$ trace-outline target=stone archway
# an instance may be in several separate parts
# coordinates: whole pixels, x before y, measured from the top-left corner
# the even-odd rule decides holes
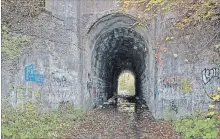
[[[114,94],[112,93],[117,91],[117,80],[120,73],[124,70],[129,70],[133,72],[136,76],[136,95],[142,98],[146,101],[150,108],[154,108],[152,100],[154,99],[155,81],[155,69],[154,52],[152,48],[151,40],[145,28],[139,26],[131,27],[136,21],[136,19],[128,15],[120,14],[112,14],[103,17],[93,24],[87,34],[88,38],[86,44],[90,51],[88,59],[91,63],[87,62],[92,66],[89,70],[87,70],[91,72],[93,80],[93,85],[96,89],[96,99],[92,99],[97,104],[101,104],[105,100],[111,97]]]

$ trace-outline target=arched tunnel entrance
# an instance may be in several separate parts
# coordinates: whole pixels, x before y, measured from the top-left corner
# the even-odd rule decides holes
[[[133,30],[129,28],[118,27],[109,31],[105,33],[100,36],[93,51],[93,65],[94,75],[100,79],[104,80],[104,86],[103,90],[106,94],[107,99],[113,96],[113,92],[117,92],[118,84],[118,79],[121,72],[125,70],[129,70],[133,72],[136,76],[136,85],[135,83],[136,90],[135,95],[141,97],[143,96],[143,91],[141,88],[141,76],[146,68],[147,48],[144,40],[138,33]]]
[[[128,15],[120,14],[112,14],[101,18],[94,24],[93,24],[88,33],[89,35],[88,44],[91,50],[91,70],[93,81],[93,86],[95,87],[96,97],[99,99],[95,99],[95,104],[101,104],[105,101],[110,98],[116,93],[118,93],[118,79],[121,73],[127,70],[132,72],[135,76],[135,97],[139,97],[146,101],[147,105],[152,105],[152,100],[154,96],[155,84],[154,75],[154,52],[153,52],[149,37],[145,28],[139,27],[131,27],[137,20],[132,17]]]

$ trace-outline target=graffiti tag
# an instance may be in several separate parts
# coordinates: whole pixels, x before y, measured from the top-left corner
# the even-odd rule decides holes
[[[212,79],[216,77],[216,78],[220,79],[220,68],[216,68],[208,69],[205,68],[202,72],[202,79],[204,83],[205,84],[206,84],[212,80]]]
[[[70,86],[72,83],[71,81],[75,80],[74,79],[74,77],[70,74],[66,74],[68,73],[58,71],[54,71],[53,73],[52,71],[51,78],[50,76],[52,82],[53,82],[55,86],[64,87]]]
[[[163,86],[166,88],[177,88],[178,84],[178,80],[177,77],[173,76],[174,77],[165,77],[162,81]]]
[[[93,93],[97,90],[93,90],[94,88],[93,87],[93,83],[90,73],[88,73],[87,87],[87,89],[90,95],[92,91],[93,91]]]
[[[60,86],[65,87],[65,86],[67,82],[67,80],[65,76],[63,76],[60,78],[53,77],[54,82],[55,82]]]
[[[41,75],[34,70],[35,68],[34,64],[29,64],[31,65],[26,66],[24,70],[25,77],[25,81],[29,81],[34,82],[41,84],[45,83],[44,82],[44,78],[43,75]]]

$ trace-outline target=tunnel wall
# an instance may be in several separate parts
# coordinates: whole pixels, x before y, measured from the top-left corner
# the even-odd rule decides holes
[[[206,31],[202,32],[200,28],[191,28],[187,29],[183,32],[178,33],[174,31],[167,30],[172,24],[176,16],[173,12],[162,18],[159,16],[148,26],[149,30],[154,33],[151,34],[153,40],[158,41],[163,40],[162,36],[170,36],[174,34],[174,40],[165,41],[159,46],[155,47],[155,64],[156,82],[155,80],[156,87],[154,90],[154,98],[155,108],[152,112],[157,119],[163,118],[172,113],[174,119],[181,116],[191,114],[199,109],[203,110],[207,110],[212,102],[208,96],[211,96],[215,91],[216,93],[220,84],[219,67],[212,58],[219,54],[213,51],[213,45],[210,41],[211,37],[215,41],[219,42],[220,33],[209,35],[212,34]],[[219,30],[219,25],[217,26],[213,26],[213,30]],[[192,32],[193,35],[195,33],[200,34],[196,37],[190,36]],[[188,54],[187,51],[192,51]]]
[[[15,106],[29,96],[36,96],[33,94],[28,94],[27,86],[31,87],[36,90],[40,90],[41,98],[46,106],[50,109],[57,108],[60,102],[67,101],[78,107],[82,107],[87,111],[97,106],[107,99],[107,95],[108,87],[111,88],[112,82],[107,82],[100,78],[94,75],[93,62],[92,64],[93,49],[99,36],[108,30],[123,26],[128,28],[135,20],[132,16],[136,16],[131,10],[129,14],[116,16],[114,13],[117,9],[115,0],[110,1],[98,0],[94,1],[82,0],[78,1],[72,0],[46,0],[46,12],[42,13],[34,19],[25,19],[19,24],[14,24],[14,35],[28,35],[34,37],[27,45],[27,49],[22,50],[22,55],[17,59],[16,64],[2,62],[2,99],[10,98]],[[191,59],[184,56],[180,50],[175,52],[179,54],[175,58],[172,51],[165,51],[166,46],[159,49],[152,44],[152,40],[159,40],[163,33],[167,32],[166,27],[163,23],[164,19],[158,17],[157,21],[145,26],[149,27],[146,29],[137,26],[134,30],[140,34],[148,44],[147,46],[149,55],[146,58],[144,66],[146,66],[139,76],[139,84],[138,88],[143,98],[147,103],[151,111],[156,118],[163,118],[168,107],[175,106],[179,109],[174,115],[179,116],[192,113],[198,107],[206,110],[210,101],[205,92],[210,93],[217,90],[220,85],[219,68],[210,62],[211,50],[205,50],[199,55],[200,59],[197,63],[186,62]],[[31,74],[39,80],[25,78],[25,70],[31,69],[36,74]],[[19,89],[22,85],[27,87],[21,91],[23,98],[18,98]],[[171,43],[166,45],[174,48],[177,43]],[[188,48],[183,46],[184,50]],[[171,15],[171,18],[176,15]],[[200,41],[205,43],[205,40]]]
[[[82,60],[80,45],[79,41],[80,39],[80,31],[78,21],[80,11],[79,6],[80,3],[76,1],[56,0],[48,0],[46,3],[46,10],[33,18],[26,18],[18,23],[13,24],[11,34],[18,36],[23,35],[30,36],[29,42],[23,47],[21,55],[13,62],[2,61],[2,103],[6,100],[11,100],[13,105],[16,106],[30,99],[34,101],[37,99],[42,101],[42,111],[45,111],[57,109],[61,103],[70,103],[75,107],[82,107],[82,96],[81,89],[82,80],[81,76],[82,66],[81,62]],[[17,18],[15,13],[15,19]]]
[[[155,93],[156,98],[154,103],[157,103],[155,111],[155,117],[160,118],[165,118],[163,117],[173,110],[174,114],[174,118],[185,115],[194,113],[198,109],[206,110],[209,108],[209,104],[212,102],[209,97],[213,92],[217,92],[217,88],[220,86],[219,73],[219,68],[214,64],[210,63],[210,55],[213,52],[207,50],[200,54],[203,58],[196,63],[191,63],[186,60],[184,55],[179,54],[178,57],[174,57],[172,52],[167,52],[165,53],[162,51],[159,52],[160,58],[157,65],[158,69],[157,87]],[[168,109],[172,107],[176,108],[172,110]]]

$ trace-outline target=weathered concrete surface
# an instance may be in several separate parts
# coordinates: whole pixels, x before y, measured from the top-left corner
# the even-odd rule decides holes
[[[82,106],[81,102],[80,93],[81,89],[80,78],[80,54],[78,46],[79,39],[77,29],[77,12],[75,11],[77,8],[76,1],[63,1],[63,5],[64,7],[60,6],[60,1],[53,1],[52,13],[45,12],[41,13],[38,17],[33,20],[28,20],[24,21],[19,24],[14,25],[13,30],[17,30],[16,34],[24,34],[32,37],[31,41],[27,47],[23,50],[22,54],[19,58],[17,65],[18,68],[13,74],[12,84],[3,84],[3,90],[7,90],[8,86],[13,86],[13,89],[6,93],[11,93],[16,95],[12,95],[13,99],[13,102],[19,102],[16,94],[18,93],[16,89],[22,85],[31,87],[35,90],[40,90],[41,94],[41,99],[46,106],[53,108],[57,108],[60,102],[65,101],[69,101],[74,105],[78,107]],[[7,73],[8,67],[3,65],[3,70],[2,79],[8,82],[8,78]],[[31,64],[32,64],[36,67],[29,69],[30,74],[25,75],[25,68]],[[42,75],[43,81],[39,83],[37,74]],[[24,98],[26,93],[28,91],[24,91]],[[61,8],[63,9],[57,9],[57,7]],[[32,79],[27,80],[28,77]],[[65,7],[66,5],[69,9]]]
[[[153,40],[159,40],[163,33],[168,31],[160,18],[148,25],[147,28],[141,27],[135,27],[131,29],[131,26],[136,20],[132,11],[127,15],[113,13],[117,10],[116,1],[112,0],[103,1],[103,0],[90,1],[86,0],[46,0],[46,12],[42,13],[32,21],[24,21],[18,25],[15,25],[14,30],[20,30],[16,34],[26,34],[34,38],[29,44],[28,49],[25,49],[17,64],[18,69],[11,73],[8,66],[3,66],[2,75],[3,84],[2,91],[6,94],[10,92],[14,103],[19,102],[16,93],[16,88],[21,85],[26,85],[41,91],[41,98],[46,106],[50,108],[56,108],[63,101],[68,101],[78,107],[82,107],[86,110],[94,108],[113,95],[113,91],[117,91],[117,80],[120,73],[124,70],[130,70],[135,74],[136,80],[136,95],[143,98],[147,103],[148,107],[156,118],[162,118],[170,106],[177,106],[176,116],[179,116],[191,113],[198,107],[203,109],[207,109],[209,100],[205,92],[209,93],[215,91],[220,84],[219,75],[219,69],[214,69],[217,65],[209,63],[209,55],[213,52],[209,51],[204,51],[198,56],[203,57],[197,62],[186,62],[189,60],[182,52],[186,47],[182,46],[183,49],[176,49],[177,57],[173,55],[174,52],[167,50],[168,46],[163,49],[159,49],[154,46]],[[26,67],[32,63],[35,67],[33,74],[36,78],[27,80],[24,72]],[[43,83],[39,84],[37,78],[38,74],[43,76]],[[172,48],[176,47],[175,43],[165,44]],[[176,15],[170,14],[166,20]],[[8,75],[12,73],[12,77],[9,81]],[[15,88],[9,91],[9,86],[13,86]]]

